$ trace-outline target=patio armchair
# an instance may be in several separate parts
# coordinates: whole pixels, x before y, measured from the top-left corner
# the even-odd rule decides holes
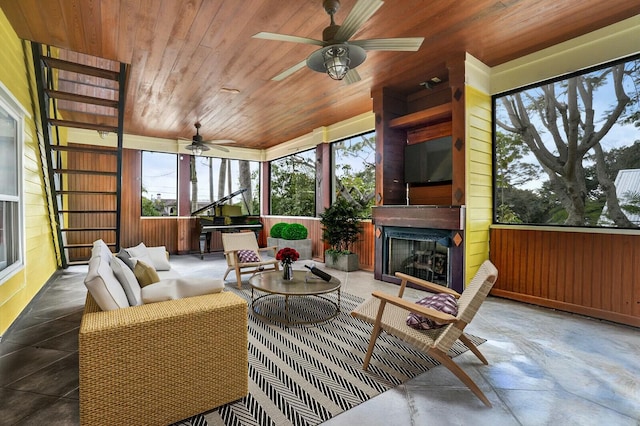
[[[454,374],[488,407],[492,406],[489,400],[470,377],[448,355],[449,350],[458,339],[467,347],[486,365],[487,360],[463,332],[465,328],[471,321],[497,279],[498,271],[488,259],[481,266],[462,294],[446,287],[401,273],[394,274],[401,280],[398,296],[394,296],[375,290],[370,297],[351,312],[353,316],[374,325],[367,352],[364,359],[363,369],[367,370],[371,359],[377,338],[383,330],[422,351],[438,361]],[[403,299],[406,286],[409,282],[434,293],[445,293],[453,295],[457,300],[458,311],[456,316]],[[422,317],[430,319],[442,325],[441,327],[422,330],[410,327],[406,322],[410,311]]]
[[[230,271],[235,271],[238,288],[241,288],[242,282],[241,275],[249,273],[253,274],[265,270],[266,267],[271,270],[279,271],[279,261],[274,258],[278,247],[274,246],[259,248],[255,234],[252,232],[240,232],[236,233],[222,233],[222,242],[225,256],[228,266],[223,278],[225,280]],[[267,259],[263,258],[261,253],[273,251],[273,258]]]

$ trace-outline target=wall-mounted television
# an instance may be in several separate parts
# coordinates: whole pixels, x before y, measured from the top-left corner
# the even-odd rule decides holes
[[[405,166],[405,183],[434,183],[452,181],[452,140],[451,136],[447,136],[415,144],[406,145],[404,154]]]

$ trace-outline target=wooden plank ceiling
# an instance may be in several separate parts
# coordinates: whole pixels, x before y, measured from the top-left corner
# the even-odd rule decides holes
[[[100,66],[110,66],[107,60],[120,61],[131,65],[126,95],[125,133],[166,138],[191,138],[194,122],[201,121],[203,139],[233,139],[239,147],[267,148],[372,109],[371,91],[380,87],[390,87],[405,94],[417,91],[420,83],[436,75],[446,77],[445,63],[449,57],[468,52],[489,66],[494,66],[636,15],[640,9],[640,0],[438,0],[387,0],[351,39],[362,39],[421,36],[426,39],[418,52],[392,52],[370,51],[364,63],[357,68],[363,80],[350,85],[332,80],[326,75],[303,68],[281,82],[271,81],[273,77],[307,57],[317,46],[257,39],[250,36],[263,31],[320,39],[329,19],[322,6],[322,0],[227,0],[223,1],[203,0],[177,1],[173,0],[0,0],[0,6],[19,37],[95,57],[87,62]],[[357,0],[343,0],[334,20],[340,25]],[[104,110],[67,112],[65,116],[89,116],[108,113],[108,106],[99,106]],[[93,92],[78,88],[83,94],[93,96],[109,90],[95,85]],[[79,60],[77,54],[63,51],[63,55]]]

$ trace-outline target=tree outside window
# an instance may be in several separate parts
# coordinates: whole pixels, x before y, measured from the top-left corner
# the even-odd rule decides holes
[[[375,190],[375,132],[370,132],[355,137],[332,143],[332,153],[334,169],[333,184],[333,190],[334,198],[342,197],[355,207],[362,218],[371,218],[371,208],[374,204]]]
[[[270,215],[302,216],[315,217],[316,159],[316,151],[312,149],[275,160],[271,162],[271,174],[270,178],[271,190],[271,210]]]
[[[640,91],[640,59],[636,57],[542,84],[494,97],[494,110],[495,220],[499,223],[513,224],[517,223],[599,227],[636,228],[640,226]]]
[[[142,151],[142,216],[177,216],[178,212],[177,193],[177,180],[178,176],[177,155],[168,153]]]
[[[191,211],[195,211],[240,189],[247,189],[243,193],[229,201],[233,204],[240,205],[244,213],[250,215],[257,215],[260,211],[259,182],[260,171],[259,163],[254,161],[238,160],[210,157],[195,157],[191,158],[192,166],[191,183]]]

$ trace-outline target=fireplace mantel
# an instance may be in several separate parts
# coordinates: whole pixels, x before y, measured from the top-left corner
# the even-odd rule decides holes
[[[388,206],[379,206],[373,207],[372,221],[374,225],[426,228],[453,230],[464,230],[465,212],[465,206],[445,206],[423,205],[392,205]]]

